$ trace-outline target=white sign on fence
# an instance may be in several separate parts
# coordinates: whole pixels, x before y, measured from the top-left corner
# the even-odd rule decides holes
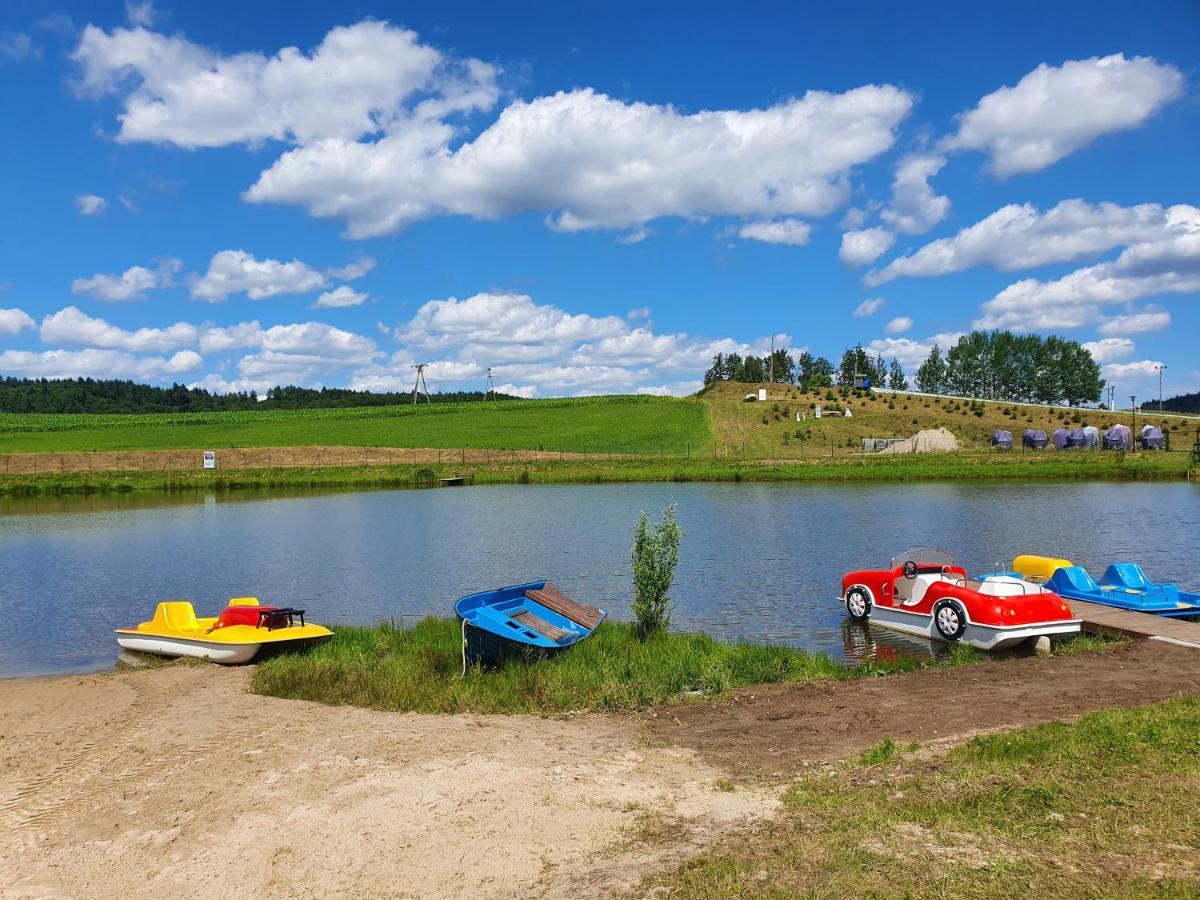
[[[215,451],[208,450],[203,452],[203,469],[216,469],[216,455]]]

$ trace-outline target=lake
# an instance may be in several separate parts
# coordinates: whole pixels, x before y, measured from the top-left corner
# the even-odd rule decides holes
[[[675,629],[805,647],[854,661],[868,654],[929,651],[928,645],[851,626],[834,600],[846,569],[885,565],[894,554],[915,545],[951,549],[970,572],[987,570],[1023,552],[1065,556],[1099,574],[1110,561],[1138,560],[1154,578],[1200,588],[1200,487],[1179,483],[1019,483],[949,484],[694,484],[498,486],[271,496],[224,494],[215,496],[123,495],[118,497],[0,500],[0,676],[91,671],[112,665],[118,653],[111,629],[149,619],[158,599],[192,599],[199,614],[214,614],[230,596],[251,595],[308,609],[312,619],[336,625],[451,614],[455,598],[476,590],[548,577],[575,598],[606,606],[616,618],[627,618],[631,591],[629,551],[634,523],[643,508],[656,515],[674,501],[685,533],[673,596]]]

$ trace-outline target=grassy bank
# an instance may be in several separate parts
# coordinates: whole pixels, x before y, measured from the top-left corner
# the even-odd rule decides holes
[[[582,710],[617,711],[640,710],[675,701],[690,693],[711,697],[745,685],[831,678],[854,678],[978,660],[972,648],[958,644],[948,655],[934,659],[903,657],[892,663],[874,662],[850,669],[824,655],[782,646],[723,642],[704,635],[658,634],[641,641],[629,623],[607,622],[569,653],[539,662],[514,661],[495,671],[470,670],[461,678],[461,631],[456,619],[430,617],[408,627],[383,624],[373,627],[339,627],[331,640],[307,654],[279,656],[262,662],[253,674],[252,691],[273,696],[393,711],[551,714]],[[1080,636],[1055,652],[1090,652],[1109,643],[1099,638]]]
[[[110,450],[213,449],[233,447],[356,446],[446,448],[465,447],[617,453],[659,451],[673,452],[706,447],[712,438],[706,405],[700,400],[633,396],[607,396],[589,398],[380,407],[157,414],[15,414],[0,416],[0,452],[80,452]]]
[[[1098,451],[1054,454],[1000,454],[978,453],[850,457],[819,460],[772,462],[691,456],[552,461],[474,467],[474,484],[622,483],[626,482],[851,481],[960,481],[999,479],[1060,480],[1158,480],[1183,479],[1187,465],[1187,455],[1155,453],[1121,454]],[[34,475],[0,475],[0,495],[21,496],[109,493],[136,491],[192,491],[324,488],[379,488],[415,486],[463,471],[462,465],[336,466],[332,467],[124,472],[53,472]]]
[[[785,792],[783,812],[773,823],[742,835],[642,887],[649,893],[655,886],[681,897],[776,896],[1016,896],[1195,897],[1200,890],[1195,843],[1200,776],[1200,698],[1190,697],[1147,708],[1093,713],[1073,723],[1055,723],[976,739],[937,759],[885,740],[843,771],[806,778]]]
[[[536,663],[516,661],[496,671],[471,670],[461,679],[460,625],[451,618],[428,618],[409,628],[389,626],[339,628],[332,640],[307,654],[276,657],[259,664],[252,679],[252,691],[273,696],[396,711],[506,713],[557,713],[578,710],[638,710],[676,700],[689,691],[711,696],[747,684],[857,676],[917,668],[923,664],[911,658],[883,667],[881,663],[850,670],[825,656],[785,647],[720,642],[703,635],[665,634],[639,640],[630,624],[609,621],[569,653]],[[948,659],[954,663],[976,659],[970,648],[962,647]]]

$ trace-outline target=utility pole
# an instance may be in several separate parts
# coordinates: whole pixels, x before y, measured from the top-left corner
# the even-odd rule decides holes
[[[769,371],[769,383],[774,383],[773,374],[774,352],[774,337],[772,334],[770,341]]]
[[[424,389],[424,393],[428,404],[431,404],[431,401],[426,381],[423,373],[428,364],[423,363],[411,365],[412,368],[416,369],[416,378],[413,391],[412,400],[413,405],[418,404],[418,395],[419,389]]]
[[[1161,416],[1163,410],[1163,372],[1167,365],[1159,364],[1155,367],[1158,373],[1159,381],[1159,411]]]
[[[1131,438],[1133,442],[1133,446],[1131,449],[1136,450],[1137,443],[1136,420],[1136,414],[1137,410],[1136,403],[1136,397],[1132,395],[1130,396],[1131,404],[1131,411],[1133,426]]]

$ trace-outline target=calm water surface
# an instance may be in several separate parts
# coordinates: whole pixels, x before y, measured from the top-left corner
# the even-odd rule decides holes
[[[549,577],[578,599],[601,602],[618,618],[626,617],[631,590],[628,555],[636,515],[676,502],[685,535],[675,589],[674,628],[731,637],[791,644],[851,658],[891,648],[921,649],[921,645],[851,627],[834,601],[845,569],[885,564],[893,554],[914,545],[945,546],[971,571],[982,571],[1023,552],[1065,556],[1099,574],[1110,560],[1139,560],[1153,577],[1200,589],[1200,487],[1184,484],[706,484],[497,486],[276,497],[154,497],[21,501],[0,503],[0,676],[95,670],[112,664],[118,652],[110,629],[149,618],[158,599],[191,598],[201,614],[213,614],[229,596],[251,595],[306,607],[317,621],[354,623],[451,613],[454,599],[475,590]]]

